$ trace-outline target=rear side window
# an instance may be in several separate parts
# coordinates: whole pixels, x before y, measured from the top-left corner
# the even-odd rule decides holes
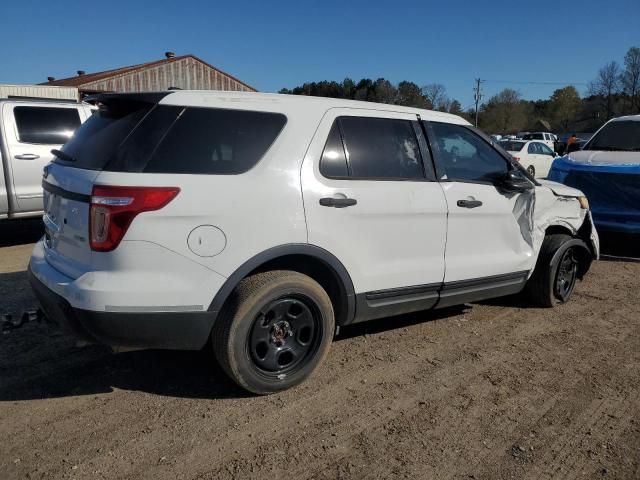
[[[286,123],[286,116],[279,114],[262,112],[199,108],[186,108],[160,142],[155,152],[142,171],[152,173],[219,174],[236,174],[245,172],[254,166],[267,151]]]
[[[334,178],[340,178],[349,176],[346,157],[340,131],[337,120],[333,125],[329,134],[322,156],[320,163],[320,171],[325,177]]]
[[[347,158],[352,178],[391,180],[424,179],[418,142],[411,122],[407,120],[363,117],[340,117],[339,121],[342,129]]]
[[[80,119],[78,110],[74,108],[37,107],[31,106],[18,106],[13,109],[19,141],[25,143],[58,145],[63,144],[69,140],[80,125]]]
[[[84,124],[73,138],[62,150],[71,161],[57,160],[76,167],[119,172],[194,174],[235,174],[245,172],[255,165],[266,152],[286,123],[286,117],[280,114],[260,112],[158,105],[127,100],[119,104],[112,101]]]

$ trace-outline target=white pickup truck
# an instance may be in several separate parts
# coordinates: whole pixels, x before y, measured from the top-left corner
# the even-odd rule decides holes
[[[43,204],[42,177],[43,167],[52,160],[51,149],[58,149],[71,137],[78,126],[91,116],[94,106],[69,101],[30,99],[0,99],[0,219],[38,216],[43,214]]]

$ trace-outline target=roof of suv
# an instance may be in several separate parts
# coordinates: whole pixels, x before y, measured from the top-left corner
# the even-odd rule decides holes
[[[420,115],[422,119],[467,125],[471,124],[461,117],[448,113],[395,105],[361,101],[321,97],[267,93],[194,90],[178,90],[171,92],[160,100],[160,104],[219,108],[246,109],[263,111],[302,112],[313,110],[323,112],[331,108],[345,108],[404,113]]]

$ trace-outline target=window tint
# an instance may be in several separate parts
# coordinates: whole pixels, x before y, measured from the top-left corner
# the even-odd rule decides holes
[[[518,152],[521,151],[526,143],[527,142],[515,141],[501,141],[497,143],[505,150],[508,151]]]
[[[13,109],[18,133],[19,142],[42,144],[60,145],[68,141],[80,124],[80,119],[78,110],[74,108],[36,107],[28,106],[18,106]]]
[[[154,105],[148,103],[129,101],[111,101],[93,114],[76,132],[69,142],[62,147],[62,151],[72,158],[74,162],[69,162],[57,157],[54,162],[72,165],[79,168],[98,170],[104,169],[108,161],[118,153],[120,146]]]
[[[273,142],[284,126],[286,119],[282,114],[160,105],[126,99],[111,101],[82,125],[70,142],[61,149],[75,161],[69,163],[60,158],[55,161],[82,168],[124,172],[211,174],[234,174],[246,171],[257,163]]]
[[[445,171],[446,179],[462,181],[483,182],[491,182],[503,175],[509,170],[507,161],[492,147],[469,129],[460,125],[432,122],[431,129],[435,137],[432,141],[438,154],[437,159]]]
[[[341,117],[340,122],[344,136],[344,141],[352,177],[363,179],[415,179],[424,178],[418,144],[411,122],[406,120],[371,118],[367,117]]]
[[[186,108],[164,137],[143,171],[152,173],[219,174],[235,174],[245,172],[255,165],[266,152],[278,135],[286,123],[286,117],[281,114],[247,111],[201,108]]]
[[[532,143],[530,143],[528,147],[528,153],[531,154],[537,154],[539,153],[538,144],[534,142]]]
[[[320,163],[320,170],[323,175],[327,177],[349,177],[346,158],[337,119],[333,124],[326,143],[324,149]]]

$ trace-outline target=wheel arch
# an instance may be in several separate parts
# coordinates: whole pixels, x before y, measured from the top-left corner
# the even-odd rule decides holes
[[[590,246],[589,233],[582,230],[582,228],[577,231],[573,231],[567,226],[555,224],[557,225],[550,225],[545,231],[545,237],[554,234],[563,234],[568,235],[573,238],[571,239],[572,246],[576,247],[580,260],[578,268],[578,276],[581,280],[589,269],[594,258],[594,254]]]
[[[343,264],[332,254],[323,248],[307,244],[288,244],[270,248],[254,256],[245,262],[227,279],[210,304],[208,311],[217,316],[236,286],[246,277],[259,272],[278,269],[296,271],[309,276],[318,282],[327,292],[334,306],[336,325],[350,324],[355,316],[355,292],[351,278]]]

